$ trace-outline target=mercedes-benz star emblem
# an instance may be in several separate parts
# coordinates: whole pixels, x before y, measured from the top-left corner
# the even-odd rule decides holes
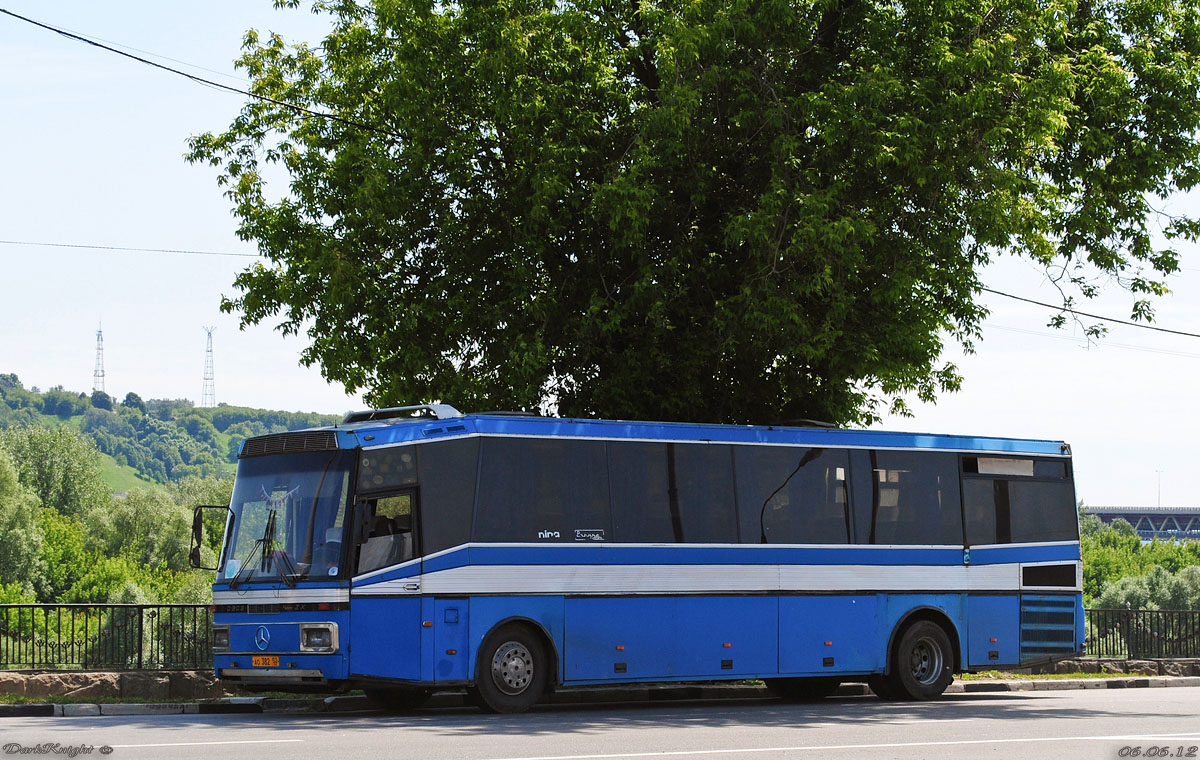
[[[255,630],[254,640],[257,647],[261,650],[265,651],[269,645],[270,641],[270,632],[266,626],[260,626]]]

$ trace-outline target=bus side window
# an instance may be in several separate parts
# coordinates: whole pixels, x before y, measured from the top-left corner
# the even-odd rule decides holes
[[[360,548],[357,570],[359,574],[407,561],[414,557],[412,510],[412,493],[381,497],[368,501],[364,516],[370,526],[366,539]]]
[[[611,499],[615,541],[630,543],[672,543],[676,541],[671,509],[670,484],[667,465],[667,444],[635,441],[611,441],[608,446],[608,466],[611,476]]]
[[[873,452],[874,470],[874,518],[871,543],[902,545],[962,545],[963,538],[957,455],[946,453],[880,449]]]
[[[611,540],[612,533],[609,500],[609,485],[604,442],[561,438],[485,438],[482,443],[474,534],[474,540],[484,542],[602,542]]]
[[[794,543],[843,544],[849,542],[847,492],[848,459],[845,450],[795,447],[741,446],[734,449],[742,541],[752,543]]]
[[[426,555],[466,543],[470,540],[473,515],[480,444],[478,439],[459,439],[426,443],[417,447],[421,510],[420,530],[422,551]]]
[[[675,495],[671,505],[672,515],[680,529],[679,541],[687,543],[734,543],[739,542],[735,496],[733,484],[733,467],[731,446],[721,444],[700,444],[675,443],[666,445],[668,482]]]

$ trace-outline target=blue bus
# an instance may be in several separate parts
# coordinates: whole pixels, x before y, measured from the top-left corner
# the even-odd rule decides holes
[[[373,699],[398,708],[418,705],[437,688],[466,688],[483,709],[500,712],[524,711],[555,686],[761,678],[784,698],[821,698],[845,682],[866,682],[883,699],[923,700],[941,695],[957,672],[1028,665],[1079,654],[1083,645],[1082,572],[1070,447],[1062,442],[788,426],[741,426],[549,418],[511,413],[462,414],[445,404],[354,412],[336,426],[248,438],[242,445],[217,568],[212,639],[216,674],[226,686],[290,691],[362,689]],[[200,539],[206,521],[197,507],[193,539]]]

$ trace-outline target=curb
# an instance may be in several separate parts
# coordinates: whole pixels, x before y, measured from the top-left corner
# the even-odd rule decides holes
[[[190,703],[44,704],[0,704],[0,717],[68,717],[262,713],[290,714],[311,712],[336,713],[379,710],[366,696],[352,695],[320,698],[302,698],[232,697],[218,702]],[[577,687],[556,691],[542,704],[557,705],[590,705],[698,701],[743,701],[776,699],[765,686],[745,685],[674,685],[637,687]],[[947,694],[1181,687],[1200,687],[1200,677],[1156,677],[1042,680],[1022,679],[987,681],[955,681],[945,690]],[[465,695],[460,692],[439,692],[432,696],[423,709],[458,708],[473,706]],[[843,697],[869,696],[871,692],[864,683],[849,683],[841,685],[834,696]]]

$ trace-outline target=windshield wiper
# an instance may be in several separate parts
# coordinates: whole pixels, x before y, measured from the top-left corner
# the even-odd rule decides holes
[[[286,549],[275,552],[276,511],[271,509],[261,542],[263,543],[261,568],[264,573],[272,571],[272,563],[277,555],[288,572],[281,572],[280,576],[286,585],[293,588],[296,584],[296,577],[299,573],[287,553]]]
[[[276,510],[272,509],[268,514],[267,522],[261,537],[255,540],[254,544],[243,560],[235,576],[229,582],[230,589],[236,589],[244,579],[243,577],[251,568],[256,554],[258,555],[260,572],[265,573],[271,572],[275,554],[274,550],[276,526]],[[280,551],[278,555],[285,567],[290,573],[280,573],[280,577],[286,585],[293,588],[296,584],[296,577],[299,573],[285,551]]]
[[[229,582],[230,589],[236,589],[242,581],[243,574],[251,567],[254,556],[256,552],[261,552],[264,542],[261,537],[260,539],[256,539],[254,543],[240,565],[236,574]]]

